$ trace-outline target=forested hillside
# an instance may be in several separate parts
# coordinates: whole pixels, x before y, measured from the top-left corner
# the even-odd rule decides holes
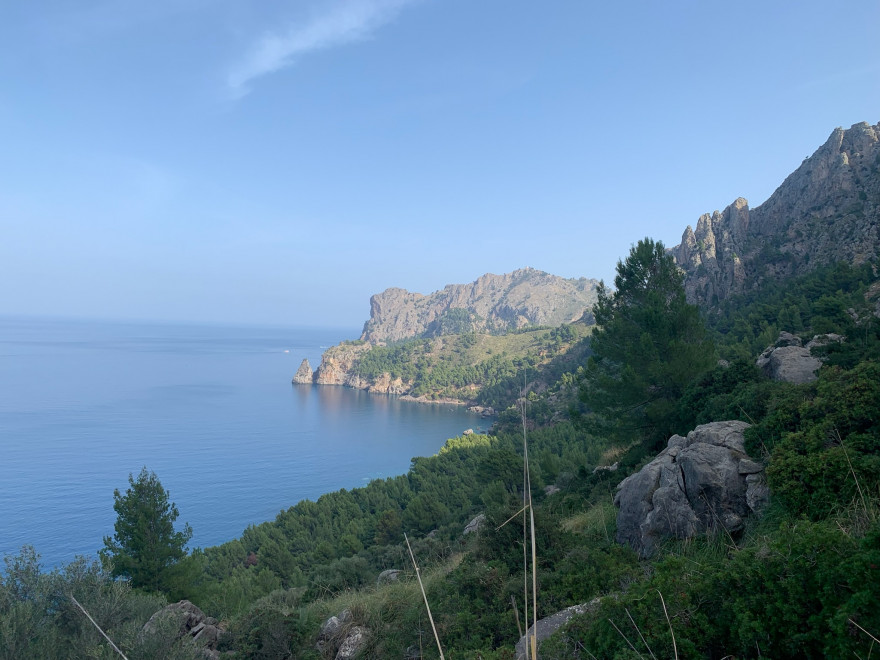
[[[531,483],[535,506],[539,618],[580,603],[591,604],[541,647],[541,658],[638,657],[629,644],[660,657],[701,658],[781,658],[867,656],[880,628],[880,519],[880,321],[875,314],[880,283],[875,266],[839,264],[741,298],[733,298],[707,317],[703,350],[728,362],[708,361],[688,377],[679,395],[650,410],[653,424],[630,423],[639,416],[623,416],[612,398],[596,398],[596,389],[634,385],[616,377],[613,368],[597,381],[606,350],[559,380],[581,385],[580,415],[528,431]],[[106,643],[63,597],[69,593],[98,612],[111,636],[134,657],[151,657],[160,646],[167,657],[194,657],[193,643],[169,630],[148,636],[136,633],[163,599],[189,598],[224,627],[218,648],[241,658],[333,658],[348,631],[365,630],[360,657],[438,657],[402,534],[408,534],[422,573],[438,633],[447,657],[512,658],[519,634],[513,603],[523,615],[523,582],[522,435],[510,418],[495,435],[452,438],[437,456],[415,459],[408,474],[300,503],[225,545],[196,551],[181,562],[165,594],[149,594],[113,580],[96,564],[78,563],[53,574],[40,573],[31,554],[10,558],[0,592],[0,640],[7,657],[70,657],[87,652],[109,658]],[[616,541],[616,510],[611,501],[618,483],[654,456],[657,426],[685,434],[700,423],[723,419],[748,421],[747,444],[750,455],[765,466],[771,494],[769,509],[737,531],[666,541],[655,555],[642,561],[631,548]],[[820,349],[825,361],[815,382],[798,385],[768,379],[755,365],[755,356],[783,330],[806,337],[834,331],[847,339]],[[614,340],[617,298],[605,292],[604,338]],[[321,637],[322,621],[345,612],[337,634]],[[526,411],[554,405],[536,392],[526,400]],[[486,519],[478,531],[463,535],[464,525],[481,513]],[[655,317],[645,316],[643,330],[656,337]],[[670,364],[661,351],[655,354],[658,375]],[[380,572],[399,571],[377,583]]]
[[[585,360],[588,350],[588,337],[592,326],[584,321],[556,326],[529,326],[502,334],[468,332],[429,338],[417,338],[376,346],[360,341],[344,342],[325,351],[316,379],[319,384],[337,384],[385,394],[407,395],[424,401],[449,400],[503,409],[511,405],[522,389],[542,391]]]

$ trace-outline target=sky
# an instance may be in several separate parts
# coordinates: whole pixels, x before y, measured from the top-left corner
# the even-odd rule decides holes
[[[754,1],[418,0],[11,0],[0,3],[0,314],[286,326],[359,327],[369,316],[369,296],[393,286],[423,293],[528,266],[566,277],[613,278],[616,261],[645,235],[675,246],[687,225],[742,196],[756,207],[839,126],[880,121],[880,2]]]

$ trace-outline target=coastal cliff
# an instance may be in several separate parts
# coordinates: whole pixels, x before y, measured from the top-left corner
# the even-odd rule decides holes
[[[365,325],[360,339],[372,343],[393,342],[416,337],[431,337],[472,332],[497,334],[532,325],[556,326],[578,320],[591,309],[596,300],[597,281],[592,279],[566,279],[531,268],[524,268],[503,275],[485,274],[470,284],[452,284],[428,295],[393,287],[371,297],[370,318]]]
[[[392,288],[372,297],[370,317],[359,340],[344,342],[325,351],[321,363],[310,380],[301,367],[294,382],[313,382],[323,385],[341,385],[384,394],[405,395],[421,401],[473,401],[484,388],[498,386],[517,371],[517,365],[539,367],[559,358],[588,334],[592,321],[591,309],[596,299],[597,280],[588,279],[564,279],[529,267],[502,275],[487,274],[468,284],[454,284],[428,295]]]

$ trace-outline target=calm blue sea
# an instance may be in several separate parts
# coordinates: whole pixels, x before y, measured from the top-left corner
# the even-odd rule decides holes
[[[194,531],[191,547],[215,545],[240,535],[249,524],[271,520],[281,509],[334,490],[366,485],[371,479],[406,473],[412,457],[434,454],[446,440],[468,428],[485,429],[488,423],[458,407],[416,404],[345,388],[292,385],[290,380],[304,356],[316,367],[323,349],[358,334],[358,330],[281,329],[42,320],[0,317],[0,555],[16,553],[24,543],[34,545],[48,567],[69,561],[77,554],[93,555],[114,527],[113,489],[125,490],[129,473],[137,474],[144,465],[155,471],[181,512],[178,523],[189,522]]]

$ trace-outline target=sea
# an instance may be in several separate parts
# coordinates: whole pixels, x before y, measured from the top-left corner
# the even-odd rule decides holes
[[[24,544],[34,546],[46,568],[58,567],[80,555],[94,557],[114,526],[113,492],[126,490],[130,473],[136,477],[143,467],[155,472],[179,510],[178,528],[188,522],[194,530],[190,548],[214,546],[239,536],[248,526],[274,519],[278,513],[304,499],[317,499],[322,493],[365,486],[369,481],[406,473],[413,457],[432,455],[449,439],[470,428],[485,431],[490,422],[459,406],[416,403],[337,386],[295,385],[290,380],[304,357],[316,367],[325,348],[360,334],[357,329],[242,327],[0,317],[0,556],[16,555]]]

